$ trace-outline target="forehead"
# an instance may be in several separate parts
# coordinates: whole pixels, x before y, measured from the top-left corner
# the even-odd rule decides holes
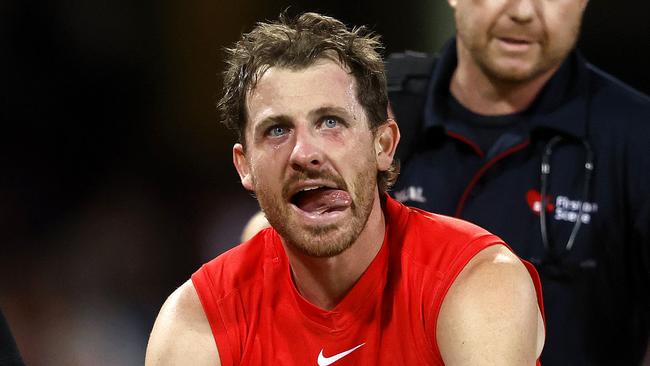
[[[356,83],[354,78],[344,66],[337,62],[329,59],[320,59],[310,66],[299,69],[293,69],[281,67],[271,67],[262,74],[254,88],[249,92],[246,105],[249,123],[255,124],[255,122],[273,115],[280,115],[297,116],[322,107],[335,107],[344,108],[356,113],[358,104],[356,96]]]
[[[322,56],[308,65],[302,66],[271,66],[258,77],[258,82],[254,89],[258,89],[264,80],[267,83],[279,80],[283,82],[287,79],[296,79],[300,76],[306,77],[313,76],[322,76],[327,73],[333,81],[349,82],[354,80],[347,66],[343,65],[333,57],[326,56]]]

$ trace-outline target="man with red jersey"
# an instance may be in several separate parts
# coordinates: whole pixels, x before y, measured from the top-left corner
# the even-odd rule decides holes
[[[253,192],[272,227],[207,263],[170,296],[162,308],[150,337],[146,359],[147,365],[264,365],[534,365],[545,341],[538,276],[532,267],[518,259],[499,238],[469,223],[403,206],[384,193],[398,175],[392,159],[399,139],[398,125],[387,117],[387,97],[383,62],[378,52],[382,44],[363,28],[350,29],[335,19],[308,12],[294,19],[280,18],[279,22],[261,23],[230,50],[224,84],[225,94],[219,104],[226,125],[238,130],[240,142],[233,147],[233,160],[244,187]]]

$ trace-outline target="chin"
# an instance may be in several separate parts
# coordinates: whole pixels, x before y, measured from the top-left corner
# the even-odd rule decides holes
[[[530,81],[543,74],[546,70],[537,65],[523,64],[518,64],[514,65],[487,65],[483,71],[493,79],[508,83],[522,83]]]
[[[285,233],[288,235],[282,235],[287,240],[287,244],[304,255],[319,258],[326,258],[336,256],[344,252],[351,247],[356,238],[355,233],[340,227],[328,227],[326,228],[313,228],[301,232]]]

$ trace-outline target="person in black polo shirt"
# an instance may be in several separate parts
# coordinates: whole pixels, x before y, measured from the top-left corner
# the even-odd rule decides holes
[[[457,35],[444,48],[421,88],[421,105],[408,102],[417,92],[407,90],[412,80],[402,75],[392,89],[391,104],[401,130],[415,135],[401,151],[402,172],[392,195],[409,205],[469,220],[502,237],[520,257],[533,261],[541,274],[544,291],[547,337],[541,361],[545,365],[638,365],[647,353],[650,313],[650,99],[586,62],[574,48],[587,0],[534,1],[504,1],[448,0],[455,13]],[[389,58],[389,75],[404,71],[404,55]]]
[[[24,364],[17,347],[13,336],[11,333],[9,326],[1,310],[0,311],[0,365],[5,366],[20,366],[24,365]]]

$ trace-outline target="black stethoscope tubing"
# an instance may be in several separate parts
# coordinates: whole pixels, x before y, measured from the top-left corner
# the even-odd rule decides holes
[[[547,193],[549,186],[549,179],[551,171],[551,166],[550,162],[553,150],[558,143],[565,139],[563,136],[557,135],[551,138],[544,148],[541,165],[540,190],[541,196],[540,201],[540,213],[539,217],[542,242],[547,253],[553,249],[548,234],[548,226],[546,214],[547,197]],[[580,139],[586,153],[584,165],[584,173],[581,202],[575,223],[573,227],[570,235],[562,251],[568,252],[572,249],[582,222],[583,208],[588,199],[592,176],[594,168],[594,160],[593,151],[589,143],[586,139]]]

